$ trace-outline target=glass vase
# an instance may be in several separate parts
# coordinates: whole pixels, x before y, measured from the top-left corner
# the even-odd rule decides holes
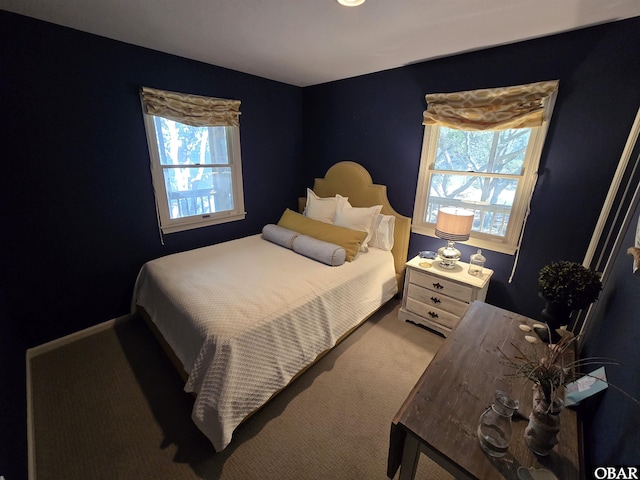
[[[502,457],[507,454],[512,433],[512,417],[514,412],[518,409],[519,403],[517,400],[510,398],[506,392],[502,391],[496,391],[494,401],[491,406],[484,411],[480,417],[477,432],[480,446],[485,453],[493,457]]]

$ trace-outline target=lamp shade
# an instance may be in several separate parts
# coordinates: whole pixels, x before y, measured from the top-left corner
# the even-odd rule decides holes
[[[453,241],[464,241],[469,239],[474,219],[474,211],[455,207],[444,207],[439,210],[436,225],[435,233],[437,237]]]

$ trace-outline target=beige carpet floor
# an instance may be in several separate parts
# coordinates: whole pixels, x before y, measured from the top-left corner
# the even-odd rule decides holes
[[[30,362],[33,447],[35,468],[32,472],[37,480],[150,479],[266,480],[277,479],[385,480],[390,422],[444,339],[435,334],[397,319],[398,301],[393,300],[238,429],[231,444],[222,452],[217,453],[190,420],[192,398],[183,391],[180,379],[142,320],[135,317],[108,329],[34,357]],[[453,479],[423,455],[420,460],[417,477],[426,480]]]

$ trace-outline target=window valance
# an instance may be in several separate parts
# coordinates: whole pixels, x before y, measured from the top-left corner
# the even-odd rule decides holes
[[[213,126],[228,126],[235,127],[239,126],[240,101],[223,99],[165,91],[146,87],[141,87],[141,95],[143,107],[146,114],[162,117],[196,127]]]
[[[434,125],[466,130],[490,130],[535,127],[541,126],[544,119],[544,101],[557,91],[559,82],[555,80],[516,86],[495,88],[449,93],[426,94],[427,108],[423,116],[423,125]]]

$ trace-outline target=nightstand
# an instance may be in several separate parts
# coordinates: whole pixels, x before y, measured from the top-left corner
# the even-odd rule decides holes
[[[468,274],[469,264],[458,261],[454,269],[445,269],[439,266],[439,260],[429,260],[416,256],[407,263],[402,305],[399,311],[398,317],[426,327],[435,331],[446,337],[457,324],[460,318],[466,311],[470,303],[476,300],[484,301],[493,271],[484,267],[482,276],[475,276]]]

